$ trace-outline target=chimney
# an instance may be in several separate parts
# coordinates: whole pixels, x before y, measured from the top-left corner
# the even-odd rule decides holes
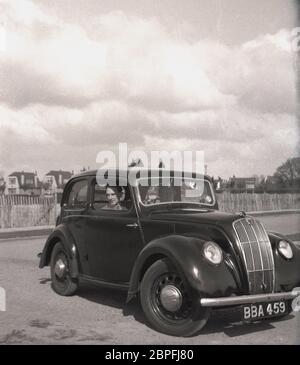
[[[59,174],[59,185],[62,185],[62,174]]]
[[[24,185],[25,181],[24,171],[22,171],[21,180],[21,185]]]

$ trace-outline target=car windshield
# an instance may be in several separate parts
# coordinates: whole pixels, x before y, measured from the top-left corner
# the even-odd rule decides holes
[[[137,183],[140,203],[145,206],[151,206],[174,203],[183,203],[187,205],[198,205],[213,206],[215,203],[214,193],[211,185],[208,180],[195,178],[187,178],[162,177],[158,178],[142,178],[138,179]]]

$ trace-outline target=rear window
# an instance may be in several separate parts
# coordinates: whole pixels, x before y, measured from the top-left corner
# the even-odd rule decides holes
[[[69,193],[69,195],[67,201],[67,206],[70,208],[81,208],[86,206],[87,202],[88,185],[88,181],[86,180],[81,180],[74,183],[73,184]]]

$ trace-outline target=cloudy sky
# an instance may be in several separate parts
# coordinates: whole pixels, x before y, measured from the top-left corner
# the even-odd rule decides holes
[[[298,133],[296,117],[296,54],[291,48],[291,31],[296,25],[294,0],[282,0],[19,0],[0,0],[0,170],[7,174],[15,170],[37,171],[41,175],[52,169],[78,170],[83,166],[97,167],[96,158],[98,152],[105,149],[116,150],[120,142],[127,142],[130,150],[139,149],[148,152],[152,150],[203,150],[209,173],[216,176],[249,176],[255,174],[272,174],[278,165],[297,154]]]

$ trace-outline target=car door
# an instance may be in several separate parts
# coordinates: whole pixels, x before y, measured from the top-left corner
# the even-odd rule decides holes
[[[107,209],[107,202],[105,194],[105,188],[99,187],[95,180],[92,184],[91,195],[91,203],[88,210],[85,236],[88,253],[88,259],[90,271],[92,276],[100,280],[112,283],[125,283],[129,282],[132,269],[136,259],[142,248],[142,241],[136,213],[128,187],[124,187],[124,198],[122,203],[124,210],[117,210]]]
[[[85,274],[89,274],[89,268],[87,264],[87,252],[85,244],[85,228],[86,224],[87,214],[89,195],[89,177],[82,178],[76,179],[70,183],[65,197],[62,205],[61,214],[61,221],[68,230],[72,237],[76,245],[78,251],[79,259],[79,264],[80,272]]]

